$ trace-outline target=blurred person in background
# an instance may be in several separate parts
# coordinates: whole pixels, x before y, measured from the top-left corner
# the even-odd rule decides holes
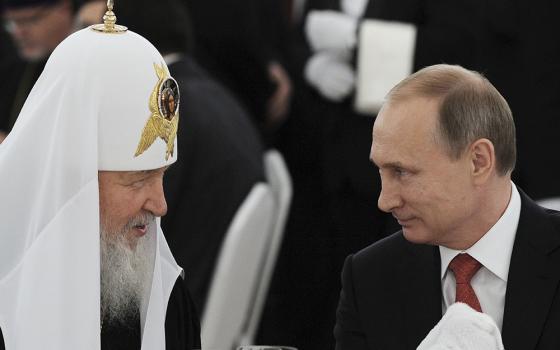
[[[557,199],[553,209],[559,209],[560,187],[556,167],[555,151],[560,148],[560,123],[558,102],[560,98],[560,42],[557,37],[556,25],[560,6],[558,1],[542,0],[535,1],[519,0],[506,1],[505,0],[486,2],[485,19],[484,25],[489,35],[484,35],[484,48],[487,69],[485,73],[509,101],[516,120],[518,143],[518,164],[514,177],[515,181],[535,200]]]
[[[198,310],[202,314],[214,268],[223,239],[236,211],[256,183],[265,181],[263,162],[263,148],[257,130],[253,125],[247,112],[223,86],[211,78],[197,63],[191,55],[193,41],[188,12],[181,0],[160,0],[157,5],[147,0],[119,0],[115,5],[121,22],[126,23],[129,28],[147,38],[162,53],[171,73],[181,87],[181,102],[178,109],[184,117],[179,125],[178,136],[181,140],[181,157],[166,173],[164,181],[168,211],[162,223],[166,238],[177,261],[185,269],[185,279]],[[78,13],[77,21],[85,25],[89,19],[102,15],[103,11],[98,2],[85,3]],[[154,26],[154,21],[160,24]]]
[[[72,32],[73,15],[74,5],[70,0],[2,0],[2,17],[5,29],[9,34],[17,50],[19,59],[3,63],[0,67],[0,75],[5,78],[0,83],[0,91],[4,92],[0,95],[0,136],[9,133],[30,91],[41,72],[50,54],[58,44]]]
[[[253,0],[235,1],[213,0],[184,1],[192,17],[194,34],[196,41],[195,58],[210,74],[228,87],[248,110],[255,123],[265,138],[269,138],[288,116],[292,91],[292,83],[286,67],[284,46],[287,42],[284,30],[284,12],[281,1],[275,0]]]

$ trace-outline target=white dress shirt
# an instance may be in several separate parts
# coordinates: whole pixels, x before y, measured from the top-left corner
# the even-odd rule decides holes
[[[521,209],[521,199],[516,186],[512,183],[510,201],[503,215],[485,235],[471,247],[463,252],[439,246],[441,258],[442,309],[444,315],[449,306],[455,302],[456,283],[454,274],[448,270],[448,265],[455,256],[461,253],[467,253],[480,262],[482,266],[478,272],[472,277],[471,283],[480,303],[482,311],[492,317],[500,329],[502,328],[505,298],[510,261]]]

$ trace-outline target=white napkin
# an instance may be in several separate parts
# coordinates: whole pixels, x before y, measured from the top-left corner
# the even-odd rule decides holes
[[[500,332],[495,322],[490,316],[476,311],[464,303],[455,303],[449,307],[446,313],[434,328],[430,332],[417,348],[417,350],[504,350]]]

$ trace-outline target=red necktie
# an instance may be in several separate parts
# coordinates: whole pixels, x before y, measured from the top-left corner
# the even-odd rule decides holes
[[[449,264],[449,269],[453,271],[456,279],[456,295],[455,302],[461,302],[465,303],[477,311],[482,312],[479,301],[470,283],[471,279],[482,266],[479,262],[468,254],[463,253],[456,256]]]

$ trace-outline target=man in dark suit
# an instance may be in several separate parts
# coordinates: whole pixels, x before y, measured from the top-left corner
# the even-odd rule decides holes
[[[514,122],[507,102],[489,82],[479,74],[457,66],[437,65],[423,69],[404,80],[391,90],[374,126],[370,159],[381,169],[382,189],[378,204],[383,211],[391,212],[402,227],[401,231],[347,258],[342,274],[342,288],[335,327],[336,349],[415,349],[452,303],[462,301],[492,317],[502,332],[505,349],[556,349],[560,347],[560,339],[556,331],[560,321],[560,301],[557,288],[560,277],[560,217],[558,213],[541,208],[514,186],[510,179],[516,156]]]

